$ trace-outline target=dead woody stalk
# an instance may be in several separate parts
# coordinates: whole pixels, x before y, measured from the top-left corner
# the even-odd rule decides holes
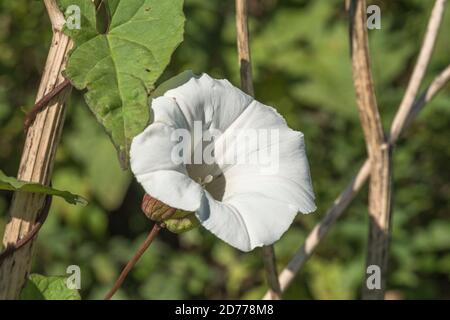
[[[64,121],[65,111],[65,102],[71,90],[66,88],[56,97],[47,103],[44,110],[38,113],[28,130],[17,177],[21,180],[49,185],[53,167],[56,149],[59,142]],[[45,5],[52,24],[53,34],[52,42],[36,100],[37,101],[64,81],[61,73],[65,67],[69,51],[72,47],[72,41],[61,31],[64,24],[64,18],[55,0],[44,0]],[[3,242],[5,246],[16,243],[32,229],[45,202],[46,195],[18,192],[14,196],[10,210],[11,220],[6,227]],[[33,251],[33,240],[20,250],[7,257],[0,266],[0,299],[17,299],[30,271]]]

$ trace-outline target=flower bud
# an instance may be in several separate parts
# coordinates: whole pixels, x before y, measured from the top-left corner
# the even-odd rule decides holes
[[[142,210],[148,218],[154,221],[160,222],[173,216],[176,211],[177,210],[166,205],[160,201],[154,198],[147,194],[145,194],[141,206]]]
[[[154,198],[147,194],[145,194],[141,206],[142,210],[149,219],[158,222],[162,222],[169,231],[179,234],[190,230],[198,226],[199,222],[195,216],[193,212],[189,212],[173,208]]]

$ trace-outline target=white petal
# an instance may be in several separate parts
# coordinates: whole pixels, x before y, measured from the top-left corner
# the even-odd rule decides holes
[[[271,244],[278,240],[281,236],[289,227],[297,212],[296,208],[283,202],[268,198],[263,195],[256,193],[237,194],[229,199],[225,203],[214,200],[208,192],[206,192],[201,206],[196,215],[203,226],[214,234],[219,238],[242,251],[249,251],[261,246]],[[280,220],[279,214],[281,210],[285,216]]]
[[[184,116],[175,100],[168,97],[162,96],[152,100],[151,105],[153,112],[153,122],[160,122],[165,124],[174,128],[183,128],[188,129],[188,125]]]
[[[172,207],[190,211],[194,211],[198,209],[204,192],[201,186],[190,178],[187,173],[185,166],[182,164],[176,165],[172,159],[172,153],[175,143],[171,138],[172,133],[174,129],[163,123],[153,123],[143,132],[134,138],[131,146],[130,157],[131,169],[136,177],[137,181],[143,186],[146,192],[155,198]]]
[[[205,129],[213,128],[221,131],[225,131],[253,100],[253,98],[232,85],[226,80],[217,80],[210,77],[205,73],[200,77],[191,79],[183,85],[175,89],[170,90],[165,93],[165,96],[175,99],[192,129],[194,121],[202,121]]]
[[[302,213],[310,213],[316,209],[308,161],[306,155],[303,134],[289,129],[284,120],[274,109],[263,105],[255,101],[248,108],[219,139],[216,145],[216,157],[221,166],[226,182],[224,199],[240,193],[257,192],[271,198],[286,202],[297,207]],[[258,144],[250,145],[242,142],[242,138],[235,133],[248,128],[255,129],[271,129],[276,130],[278,136],[265,139],[258,139]],[[245,155],[245,162],[241,164],[228,164],[227,159],[233,159],[234,152],[240,156]],[[262,154],[269,155],[267,163],[260,158]],[[271,137],[269,132],[266,137]]]
[[[172,208],[176,208],[191,212],[195,212],[200,206],[204,191],[201,186],[193,181],[186,175],[175,171],[165,170],[160,170],[138,176],[136,175],[138,182],[143,186],[146,193],[159,200]]]
[[[266,149],[270,150],[277,149],[275,162],[277,166],[275,172],[265,173],[259,157],[247,157],[245,164],[225,164],[221,166],[223,176],[211,184],[207,186],[207,190],[220,202],[215,200],[210,196],[206,197],[208,204],[203,204],[196,214],[204,227],[226,242],[243,251],[248,251],[259,246],[271,244],[279,239],[288,228],[298,212],[309,213],[315,210],[314,196],[305,149],[303,134],[289,129],[284,120],[274,109],[254,101],[234,122],[225,132],[216,143],[216,157],[220,163],[228,153],[246,154],[250,156]],[[242,144],[242,137],[236,134],[245,129],[275,129],[279,133],[275,140],[265,139],[259,140],[257,145]],[[225,183],[224,194],[219,193]]]

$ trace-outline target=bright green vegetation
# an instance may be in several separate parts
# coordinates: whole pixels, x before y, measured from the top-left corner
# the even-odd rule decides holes
[[[251,25],[256,96],[260,101],[275,106],[287,119],[290,126],[304,132],[319,209],[315,214],[300,216],[276,247],[280,268],[285,265],[308,233],[329,207],[365,159],[365,147],[356,108],[351,77],[346,19],[342,1],[287,0],[283,1],[261,0],[251,2]],[[144,190],[125,172],[121,171],[114,146],[85,104],[82,93],[72,93],[61,145],[58,150],[53,182],[54,187],[86,196],[90,203],[87,207],[72,206],[55,197],[49,217],[38,238],[33,272],[48,275],[64,275],[67,265],[79,264],[83,273],[81,296],[85,299],[102,298],[151,227],[139,208]],[[450,298],[450,172],[449,168],[450,150],[450,88],[447,87],[418,117],[398,145],[395,155],[393,225],[387,295],[404,298]],[[266,290],[260,250],[245,255],[231,248],[200,227],[179,236],[163,231],[130,275],[117,298],[260,298]],[[51,38],[50,26],[40,1],[0,1],[0,168],[11,177],[17,172],[23,139],[22,126],[24,115],[19,107],[32,105]],[[368,227],[366,190],[362,191],[349,209],[324,240],[286,294],[287,298],[316,299],[358,298],[363,280]],[[382,29],[369,31],[374,74],[380,109],[387,129],[399,104],[418,51],[433,2],[420,0],[376,1],[382,8]],[[188,69],[230,79],[235,85],[239,84],[235,39],[233,1],[185,0],[186,31],[183,44],[179,46],[160,82]],[[450,10],[447,11],[425,84],[449,63]],[[0,234],[6,222],[11,193],[0,193]],[[123,134],[119,144],[126,145]]]

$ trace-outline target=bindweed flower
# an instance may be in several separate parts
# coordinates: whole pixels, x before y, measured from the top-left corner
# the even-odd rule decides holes
[[[257,247],[275,243],[288,228],[298,212],[309,213],[316,209],[305,147],[303,134],[289,128],[281,115],[274,109],[259,102],[232,85],[226,80],[216,80],[205,74],[199,77],[191,75],[181,85],[152,100],[153,122],[133,140],[130,155],[132,171],[148,195],[169,207],[193,214],[202,226],[224,241],[243,251],[249,251]]]

